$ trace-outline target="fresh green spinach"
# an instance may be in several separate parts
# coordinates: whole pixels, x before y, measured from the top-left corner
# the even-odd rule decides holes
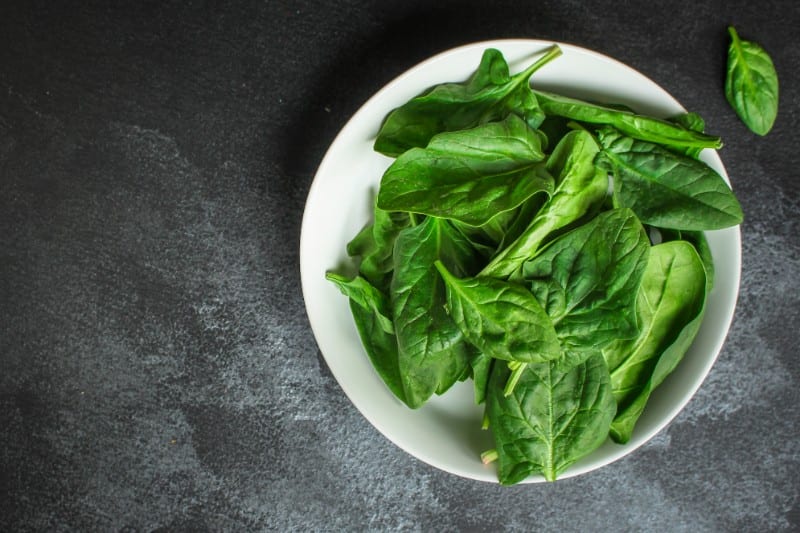
[[[722,177],[702,161],[675,153],[652,143],[631,138],[609,128],[605,128],[599,132],[599,140],[603,147],[597,163],[612,174],[615,206],[632,208],[643,223],[665,228],[684,230],[708,230],[725,228],[741,223],[743,216],[741,206],[733,193]]]
[[[546,170],[540,136],[518,117],[513,114],[501,122],[492,122],[467,130],[443,133],[434,137],[426,148],[414,148],[400,155],[383,175],[377,200],[379,208],[394,211],[404,211],[451,219],[473,226],[482,226],[500,213],[514,209],[537,193],[553,191],[553,179]]]
[[[428,217],[419,225],[407,228],[400,233],[395,244],[393,277],[391,283],[391,307],[398,348],[398,362],[402,377],[406,401],[412,407],[421,406],[433,393],[442,394],[456,382],[468,369],[472,354],[459,327],[447,315],[445,308],[445,286],[434,265],[435,261],[445,261],[452,270],[460,275],[474,274],[477,255],[468,241],[444,219]]]
[[[602,351],[610,371],[612,388],[619,409],[611,427],[611,436],[616,442],[624,443],[628,441],[651,393],[675,367],[688,349],[698,330],[702,319],[706,295],[706,275],[702,260],[692,245],[688,241],[676,240],[654,246],[638,293],[636,309],[641,329],[638,336],[632,339],[618,341]]]
[[[494,358],[510,361],[527,362],[542,362],[560,358],[562,351],[551,320],[533,295],[522,286],[492,278],[470,278],[460,279],[452,274],[440,261],[435,264],[445,282],[447,295],[447,307],[449,315],[471,343],[484,353]]]
[[[529,85],[529,80],[534,72],[560,55],[562,50],[557,46],[552,46],[538,59],[522,72],[511,76],[506,61],[501,52],[491,48],[486,50],[475,73],[465,83],[446,83],[435,86],[389,113],[382,125],[374,144],[375,151],[394,157],[412,148],[425,147],[433,136],[442,132],[469,129],[484,123],[503,119],[511,113],[516,114],[534,128],[538,127],[544,116]]]
[[[488,388],[487,407],[489,426],[495,436],[499,481],[506,485],[518,483],[532,474],[540,474],[551,482],[569,466],[601,445],[606,439],[616,408],[612,393],[608,370],[602,356],[598,354],[565,372],[557,363],[530,364],[526,366],[512,394],[508,396],[500,392],[509,378],[508,365],[494,364]]]
[[[475,404],[485,404],[483,426],[493,433],[496,447],[481,456],[486,463],[496,459],[499,482],[512,485],[534,474],[551,481],[607,440],[627,443],[652,393],[680,362],[698,332],[714,281],[714,261],[703,231],[733,226],[742,222],[742,208],[725,180],[699,158],[702,150],[720,148],[720,138],[705,133],[705,122],[694,112],[666,119],[642,115],[624,105],[595,103],[530,89],[533,72],[561,53],[555,46],[524,71],[512,76],[500,51],[487,49],[476,72],[465,82],[438,85],[391,112],[384,120],[374,149],[396,158],[382,176],[372,220],[346,246],[359,274],[328,273],[327,277],[348,297],[353,318],[369,360],[390,391],[410,408],[417,408],[461,379],[473,379]],[[736,88],[750,83],[741,69],[764,61],[752,47],[737,41]]]
[[[725,83],[725,93],[727,101],[747,127],[758,135],[766,135],[772,128],[777,115],[779,99],[779,85],[777,73],[771,58],[759,44],[741,39],[733,26],[728,28],[731,40],[728,51],[727,68]]]
[[[589,222],[556,239],[536,257],[523,263],[523,278],[530,284],[532,293],[542,305],[553,322],[556,333],[565,352],[563,365],[568,368],[599,352],[603,346],[620,338],[631,338],[637,334],[635,307],[636,293],[647,263],[650,246],[648,238],[639,220],[631,210],[622,208],[602,212]]]
[[[394,334],[395,332],[390,305],[387,297],[379,290],[362,277],[358,276],[354,278],[350,279],[338,274],[329,272],[326,276],[327,279],[335,284],[341,292],[347,296],[355,303],[368,310],[372,311],[375,315],[377,322],[384,331],[389,334]]]
[[[607,173],[597,168],[594,163],[598,150],[597,144],[587,131],[577,130],[566,134],[559,142],[548,159],[546,168],[555,177],[557,185],[550,198],[534,216],[525,230],[498,253],[491,260],[482,271],[481,275],[503,278],[519,279],[521,266],[524,261],[533,257],[548,236],[578,220],[602,201],[606,194],[608,187]]]
[[[542,91],[533,91],[546,115],[554,115],[589,124],[610,126],[633,138],[676,147],[721,148],[722,144],[720,138],[689,129],[670,121],[633,113],[623,109],[597,105],[577,99]]]
[[[394,244],[400,232],[405,228],[413,225],[414,221],[408,213],[402,212],[391,212],[380,209],[375,205],[373,222],[365,226],[347,246],[348,256],[360,258],[359,273],[374,286],[386,294],[388,293],[392,275],[393,265]]]

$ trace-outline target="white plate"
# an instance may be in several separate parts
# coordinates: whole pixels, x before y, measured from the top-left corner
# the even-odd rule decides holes
[[[499,49],[508,60],[512,74],[520,71],[553,42],[533,40],[501,40],[475,43],[441,53],[405,72],[369,99],[338,134],[320,165],[307,198],[301,231],[300,258],[302,288],[310,324],[324,358],[347,396],[372,425],[403,450],[433,466],[462,477],[496,482],[496,467],[483,465],[478,454],[494,445],[490,434],[480,429],[483,408],[474,405],[471,382],[461,384],[417,410],[410,410],[390,393],[373,369],[360,342],[346,299],[324,276],[348,261],[345,245],[371,218],[371,202],[382,174],[392,160],[372,151],[372,144],[383,118],[391,110],[436,83],[465,80],[478,66],[483,51],[490,46]],[[628,444],[621,446],[610,441],[563,473],[561,479],[594,470],[624,456],[643,444],[673,419],[695,393],[717,357],[730,326],[738,293],[741,258],[739,227],[707,233],[716,266],[716,284],[708,300],[707,313],[697,339],[674,373],[655,391]],[[626,104],[640,112],[666,117],[685,111],[678,102],[654,82],[624,64],[592,51],[559,42],[564,54],[533,74],[533,87],[558,91],[573,96]],[[727,175],[716,152],[706,150],[702,158],[727,180]],[[539,477],[530,477],[527,482],[544,481]]]

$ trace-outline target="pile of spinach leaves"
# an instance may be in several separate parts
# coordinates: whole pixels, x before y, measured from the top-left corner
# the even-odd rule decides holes
[[[533,90],[530,80],[535,71],[561,54],[554,45],[526,70],[513,76],[499,50],[487,49],[475,73],[465,82],[436,85],[386,116],[374,147],[395,159],[382,177],[374,208],[374,218],[346,247],[359,269],[355,278],[331,272],[327,276],[348,298],[367,355],[390,391],[410,408],[418,408],[434,394],[443,394],[458,381],[472,379],[476,403],[485,405],[484,426],[493,432],[496,446],[482,455],[485,462],[497,460],[499,482],[512,485],[535,473],[554,481],[566,468],[610,438],[622,444],[628,441],[653,389],[676,367],[697,333],[713,281],[713,263],[703,232],[741,223],[742,209],[724,179],[698,158],[702,149],[721,147],[720,138],[705,134],[703,120],[693,112],[668,120],[641,115],[619,105],[605,105]]]

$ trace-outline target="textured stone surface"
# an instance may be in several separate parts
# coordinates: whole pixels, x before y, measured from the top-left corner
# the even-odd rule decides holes
[[[795,338],[800,312],[800,188],[797,168],[800,50],[793,44],[800,17],[794,2],[510,2],[495,2],[283,2],[136,2],[106,3],[3,2],[0,17],[0,530],[330,530],[401,529],[435,531],[471,530],[786,531],[800,529],[799,368]],[[742,288],[734,323],[720,358],[694,400],[665,431],[631,456],[591,474],[550,484],[507,488],[461,479],[436,470],[401,452],[370,426],[347,400],[320,357],[306,319],[299,283],[298,240],[304,201],[316,167],[335,134],[365,99],[396,75],[429,55],[459,44],[500,37],[532,37],[572,42],[612,55],[645,73],[706,119],[709,128],[727,141],[721,155],[744,207]],[[770,50],[781,78],[781,110],[773,132],[763,139],[747,132],[722,97],[727,23]]]

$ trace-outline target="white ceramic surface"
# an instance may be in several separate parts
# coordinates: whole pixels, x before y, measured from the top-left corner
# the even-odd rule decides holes
[[[325,360],[347,396],[370,423],[401,449],[435,467],[466,478],[496,482],[495,466],[481,464],[479,453],[494,445],[489,433],[480,429],[483,408],[474,405],[470,381],[459,385],[417,410],[411,410],[395,399],[374,371],[362,347],[346,299],[333,284],[325,280],[325,273],[348,261],[345,245],[371,217],[371,202],[381,176],[391,160],[372,151],[372,143],[385,114],[435,83],[465,80],[477,66],[485,48],[494,47],[502,51],[515,74],[553,42],[530,40],[503,40],[474,43],[441,53],[405,72],[369,99],[338,134],[320,165],[307,198],[301,231],[300,258],[302,288],[311,327]],[[677,369],[654,393],[628,444],[622,446],[609,441],[560,475],[562,479],[599,468],[632,452],[668,424],[693,396],[713,364],[723,344],[731,322],[738,293],[741,259],[739,227],[707,233],[716,267],[716,284],[708,300],[706,318],[692,347]],[[685,111],[678,102],[654,82],[629,67],[604,55],[568,44],[558,43],[564,54],[533,74],[533,86],[579,97],[626,104],[640,112],[666,117]],[[716,152],[706,150],[702,158],[728,180],[727,174]],[[530,477],[527,482],[544,481],[539,477]]]

